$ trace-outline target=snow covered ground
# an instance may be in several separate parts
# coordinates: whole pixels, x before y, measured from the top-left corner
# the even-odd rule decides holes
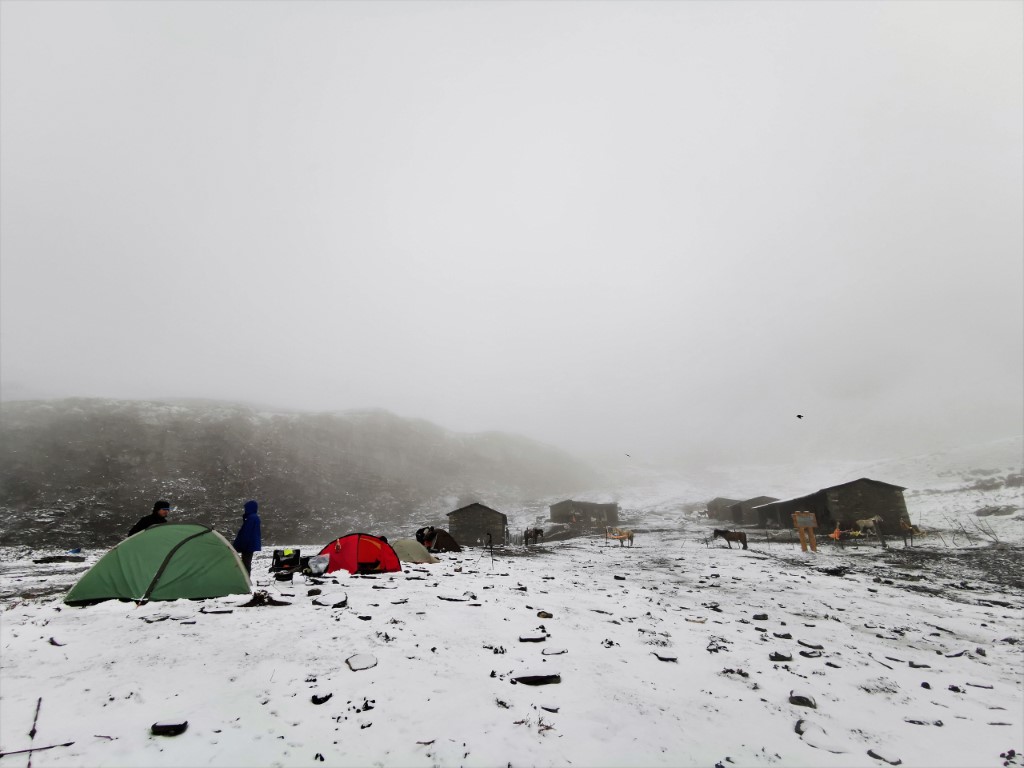
[[[912,550],[865,545],[801,554],[798,545],[752,541],[747,552],[708,540],[709,526],[665,514],[639,531],[633,549],[595,537],[493,551],[474,549],[395,574],[288,583],[268,580],[269,548],[254,563],[257,586],[288,605],[243,607],[249,596],[143,605],[109,602],[87,608],[66,608],[61,596],[101,552],[88,552],[85,563],[33,564],[24,551],[3,551],[0,626],[0,752],[68,744],[32,754],[33,766],[871,766],[1019,766],[1024,745],[1024,639],[1019,546],[954,548],[932,536]],[[188,729],[178,736],[152,736],[151,725],[187,721]],[[515,679],[529,676],[558,682],[534,686]],[[29,758],[24,754],[5,759],[16,766]]]

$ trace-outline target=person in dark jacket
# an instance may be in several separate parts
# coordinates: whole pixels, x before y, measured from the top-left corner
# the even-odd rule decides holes
[[[254,552],[262,550],[261,541],[261,522],[258,513],[258,503],[253,499],[244,504],[243,522],[233,542],[233,546],[240,555],[247,571],[251,576],[251,565]]]
[[[416,540],[422,545],[429,550],[433,544],[435,536],[435,530],[434,526],[417,529],[415,536]]]
[[[153,511],[148,515],[140,519],[129,531],[128,536],[131,536],[155,524],[163,524],[167,522],[166,517],[170,509],[170,503],[164,500],[159,500],[154,504]]]

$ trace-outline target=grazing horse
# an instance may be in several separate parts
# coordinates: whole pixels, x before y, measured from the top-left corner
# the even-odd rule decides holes
[[[633,546],[634,534],[632,530],[628,529],[612,528],[611,533],[606,536],[609,538],[614,538],[619,540],[620,546],[624,546],[627,540],[630,546]]]
[[[528,545],[531,543],[536,544],[539,540],[543,538],[543,528],[528,528],[524,530],[523,539],[524,545]]]
[[[744,550],[748,549],[746,533],[741,531],[735,531],[715,529],[713,532],[713,538],[723,538],[731,550],[731,542],[737,542],[741,543]]]
[[[858,531],[862,533],[866,530],[876,530],[876,527],[883,522],[883,518],[879,515],[876,515],[870,518],[855,520]]]

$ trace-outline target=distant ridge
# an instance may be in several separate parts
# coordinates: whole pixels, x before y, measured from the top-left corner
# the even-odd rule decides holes
[[[497,507],[507,503],[522,506],[595,483],[595,472],[587,465],[556,448],[516,435],[494,432],[470,434],[452,432],[424,420],[403,418],[384,410],[312,413],[205,400],[139,401],[70,398],[61,400],[5,402],[0,410],[0,544],[91,546],[112,544],[161,497],[179,508],[179,519],[207,523],[229,534],[237,525],[245,499],[257,498],[264,513],[265,541],[315,541],[357,529],[408,534],[408,527],[421,519],[443,522],[445,513],[476,499]]]

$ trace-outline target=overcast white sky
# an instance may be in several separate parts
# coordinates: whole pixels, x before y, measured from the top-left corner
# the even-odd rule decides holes
[[[457,430],[512,430],[572,450],[604,450],[641,459],[702,456],[774,461],[807,455],[877,458],[1020,434],[1024,429],[1024,5],[1020,2],[16,2],[0,2],[0,322],[3,396],[208,397],[320,410],[380,407]]]

